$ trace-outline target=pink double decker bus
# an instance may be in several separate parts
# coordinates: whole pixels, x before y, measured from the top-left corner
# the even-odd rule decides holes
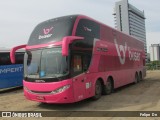
[[[145,59],[144,44],[138,40],[99,22],[93,19],[86,16],[80,15],[71,15],[57,18],[45,21],[37,25],[37,26],[33,31],[30,37],[27,45],[21,45],[13,48],[10,55],[12,63],[14,63],[15,59],[14,55],[16,50],[23,48],[25,48],[24,65],[24,81],[23,79],[24,93],[25,97],[30,100],[47,103],[71,103],[83,100],[84,99],[92,97],[95,100],[100,98],[102,94],[110,94],[114,89],[127,84],[135,82],[136,83],[143,79],[146,75],[145,70]]]

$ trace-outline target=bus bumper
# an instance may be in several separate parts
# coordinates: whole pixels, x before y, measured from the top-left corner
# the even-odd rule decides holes
[[[23,81],[24,87],[24,96],[29,100],[45,103],[71,103],[75,102],[75,101],[73,93],[72,81],[62,82],[62,81],[58,83],[59,82],[55,83],[34,83]],[[60,92],[56,93],[55,94],[55,90],[57,92],[57,89],[61,88],[66,85],[70,87],[68,88],[64,88],[67,89],[63,91],[61,90]],[[54,91],[53,93],[50,91]]]

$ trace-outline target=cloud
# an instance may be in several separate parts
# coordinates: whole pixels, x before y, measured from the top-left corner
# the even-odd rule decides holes
[[[153,0],[155,1],[149,0],[130,0],[128,1],[139,9],[142,10],[144,10],[146,18],[146,28],[147,32],[156,32],[160,31],[160,25],[159,23],[160,19],[160,15],[159,17],[158,13],[160,10],[160,6],[159,8],[160,2],[159,0]]]
[[[160,44],[160,32],[148,32],[147,35],[147,43],[149,47],[151,44]]]
[[[120,0],[31,0],[2,0],[0,6],[0,40],[3,44],[0,44],[0,48],[1,46],[12,47],[21,44],[27,43],[29,37],[34,27],[39,23],[48,19],[71,14],[83,14],[91,17],[99,21],[112,27],[114,27],[114,19],[112,14],[113,12],[114,3]],[[139,9],[145,11],[146,18],[147,45],[148,44],[149,45],[153,43],[157,43],[159,42],[158,38],[160,38],[159,34],[160,30],[160,26],[159,21],[160,21],[160,17],[158,14],[159,10],[160,12],[160,6],[159,8],[160,1],[158,0],[151,1],[151,0],[145,1],[147,0],[130,0],[128,1]]]
[[[13,47],[17,45],[28,43],[27,42],[30,34],[34,27],[39,23],[48,19],[71,14],[82,14],[95,18],[95,19],[105,23],[112,23],[113,26],[113,19],[112,15],[108,15],[108,13],[112,13],[112,7],[109,5],[109,7],[106,7],[105,2],[104,0],[101,1],[103,2],[99,2],[98,0],[93,1],[89,0],[83,0],[79,1],[71,0],[63,1],[65,0],[46,0],[48,1],[42,0],[35,0],[31,1],[25,0],[16,0],[12,1],[6,0],[1,2],[0,9],[0,15],[1,13],[0,20],[0,27],[1,25],[0,31],[1,37],[0,41],[4,40],[6,41],[3,45],[1,44],[0,46]],[[110,4],[112,2],[106,2],[106,3]],[[111,16],[112,17],[107,17],[107,16]]]

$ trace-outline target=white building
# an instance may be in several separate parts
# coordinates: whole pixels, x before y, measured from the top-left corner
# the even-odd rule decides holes
[[[160,44],[152,44],[150,47],[150,61],[160,61]]]

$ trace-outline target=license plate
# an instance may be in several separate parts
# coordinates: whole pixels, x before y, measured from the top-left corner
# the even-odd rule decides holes
[[[39,100],[45,100],[45,97],[43,96],[37,96],[36,98]]]

